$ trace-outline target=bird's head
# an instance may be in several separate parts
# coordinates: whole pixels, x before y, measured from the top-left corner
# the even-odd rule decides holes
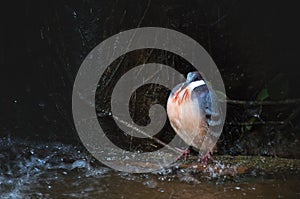
[[[198,71],[192,71],[194,72],[189,72],[187,75],[186,83],[190,83],[196,81],[203,80],[202,76],[201,75]]]
[[[170,96],[173,100],[173,102],[178,101],[180,105],[183,99],[188,99],[192,92],[195,88],[206,84],[201,75],[198,71],[192,71],[194,72],[190,72],[187,74],[187,78],[186,81],[176,86],[171,92]]]

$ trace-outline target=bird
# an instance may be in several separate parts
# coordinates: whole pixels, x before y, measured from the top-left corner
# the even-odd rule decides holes
[[[216,93],[207,85],[207,83],[198,71],[188,72],[185,82],[179,84],[172,89],[167,102],[167,114],[171,125],[174,130],[185,143],[195,149],[199,151],[199,157],[198,161],[203,161],[206,165],[209,160],[213,161],[212,152],[215,148],[215,138],[217,138],[220,133],[219,128],[222,122],[221,117],[221,112]],[[183,155],[186,158],[189,153],[189,149],[182,150],[178,149],[182,154],[176,159],[180,159]]]

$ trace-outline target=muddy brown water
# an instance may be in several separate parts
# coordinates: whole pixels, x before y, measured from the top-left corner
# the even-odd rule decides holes
[[[141,174],[134,174],[115,171],[100,164],[95,160],[91,159],[88,153],[80,147],[58,143],[39,144],[30,142],[16,141],[9,139],[0,139],[1,152],[0,157],[0,188],[1,198],[109,198],[141,198],[145,199],[156,198],[271,198],[300,198],[299,173],[295,171],[287,173],[266,174],[259,172],[254,172],[250,174],[237,176],[233,178],[225,176],[211,177],[207,176],[199,177],[199,175],[189,171],[179,169],[175,171],[168,169],[162,170],[155,173]]]

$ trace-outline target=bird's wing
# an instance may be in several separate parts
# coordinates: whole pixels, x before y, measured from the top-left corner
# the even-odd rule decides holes
[[[194,88],[192,92],[192,100],[197,100],[201,113],[205,115],[205,118],[210,130],[210,134],[214,135],[215,136],[219,136],[222,122],[221,116],[221,112],[217,96],[212,89],[210,91],[208,88],[206,84]]]

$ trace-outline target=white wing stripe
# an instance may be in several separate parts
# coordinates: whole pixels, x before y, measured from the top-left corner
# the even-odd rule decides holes
[[[205,83],[203,80],[198,80],[200,81],[195,81],[190,83],[189,86],[191,90],[191,91],[195,88],[206,84]]]

